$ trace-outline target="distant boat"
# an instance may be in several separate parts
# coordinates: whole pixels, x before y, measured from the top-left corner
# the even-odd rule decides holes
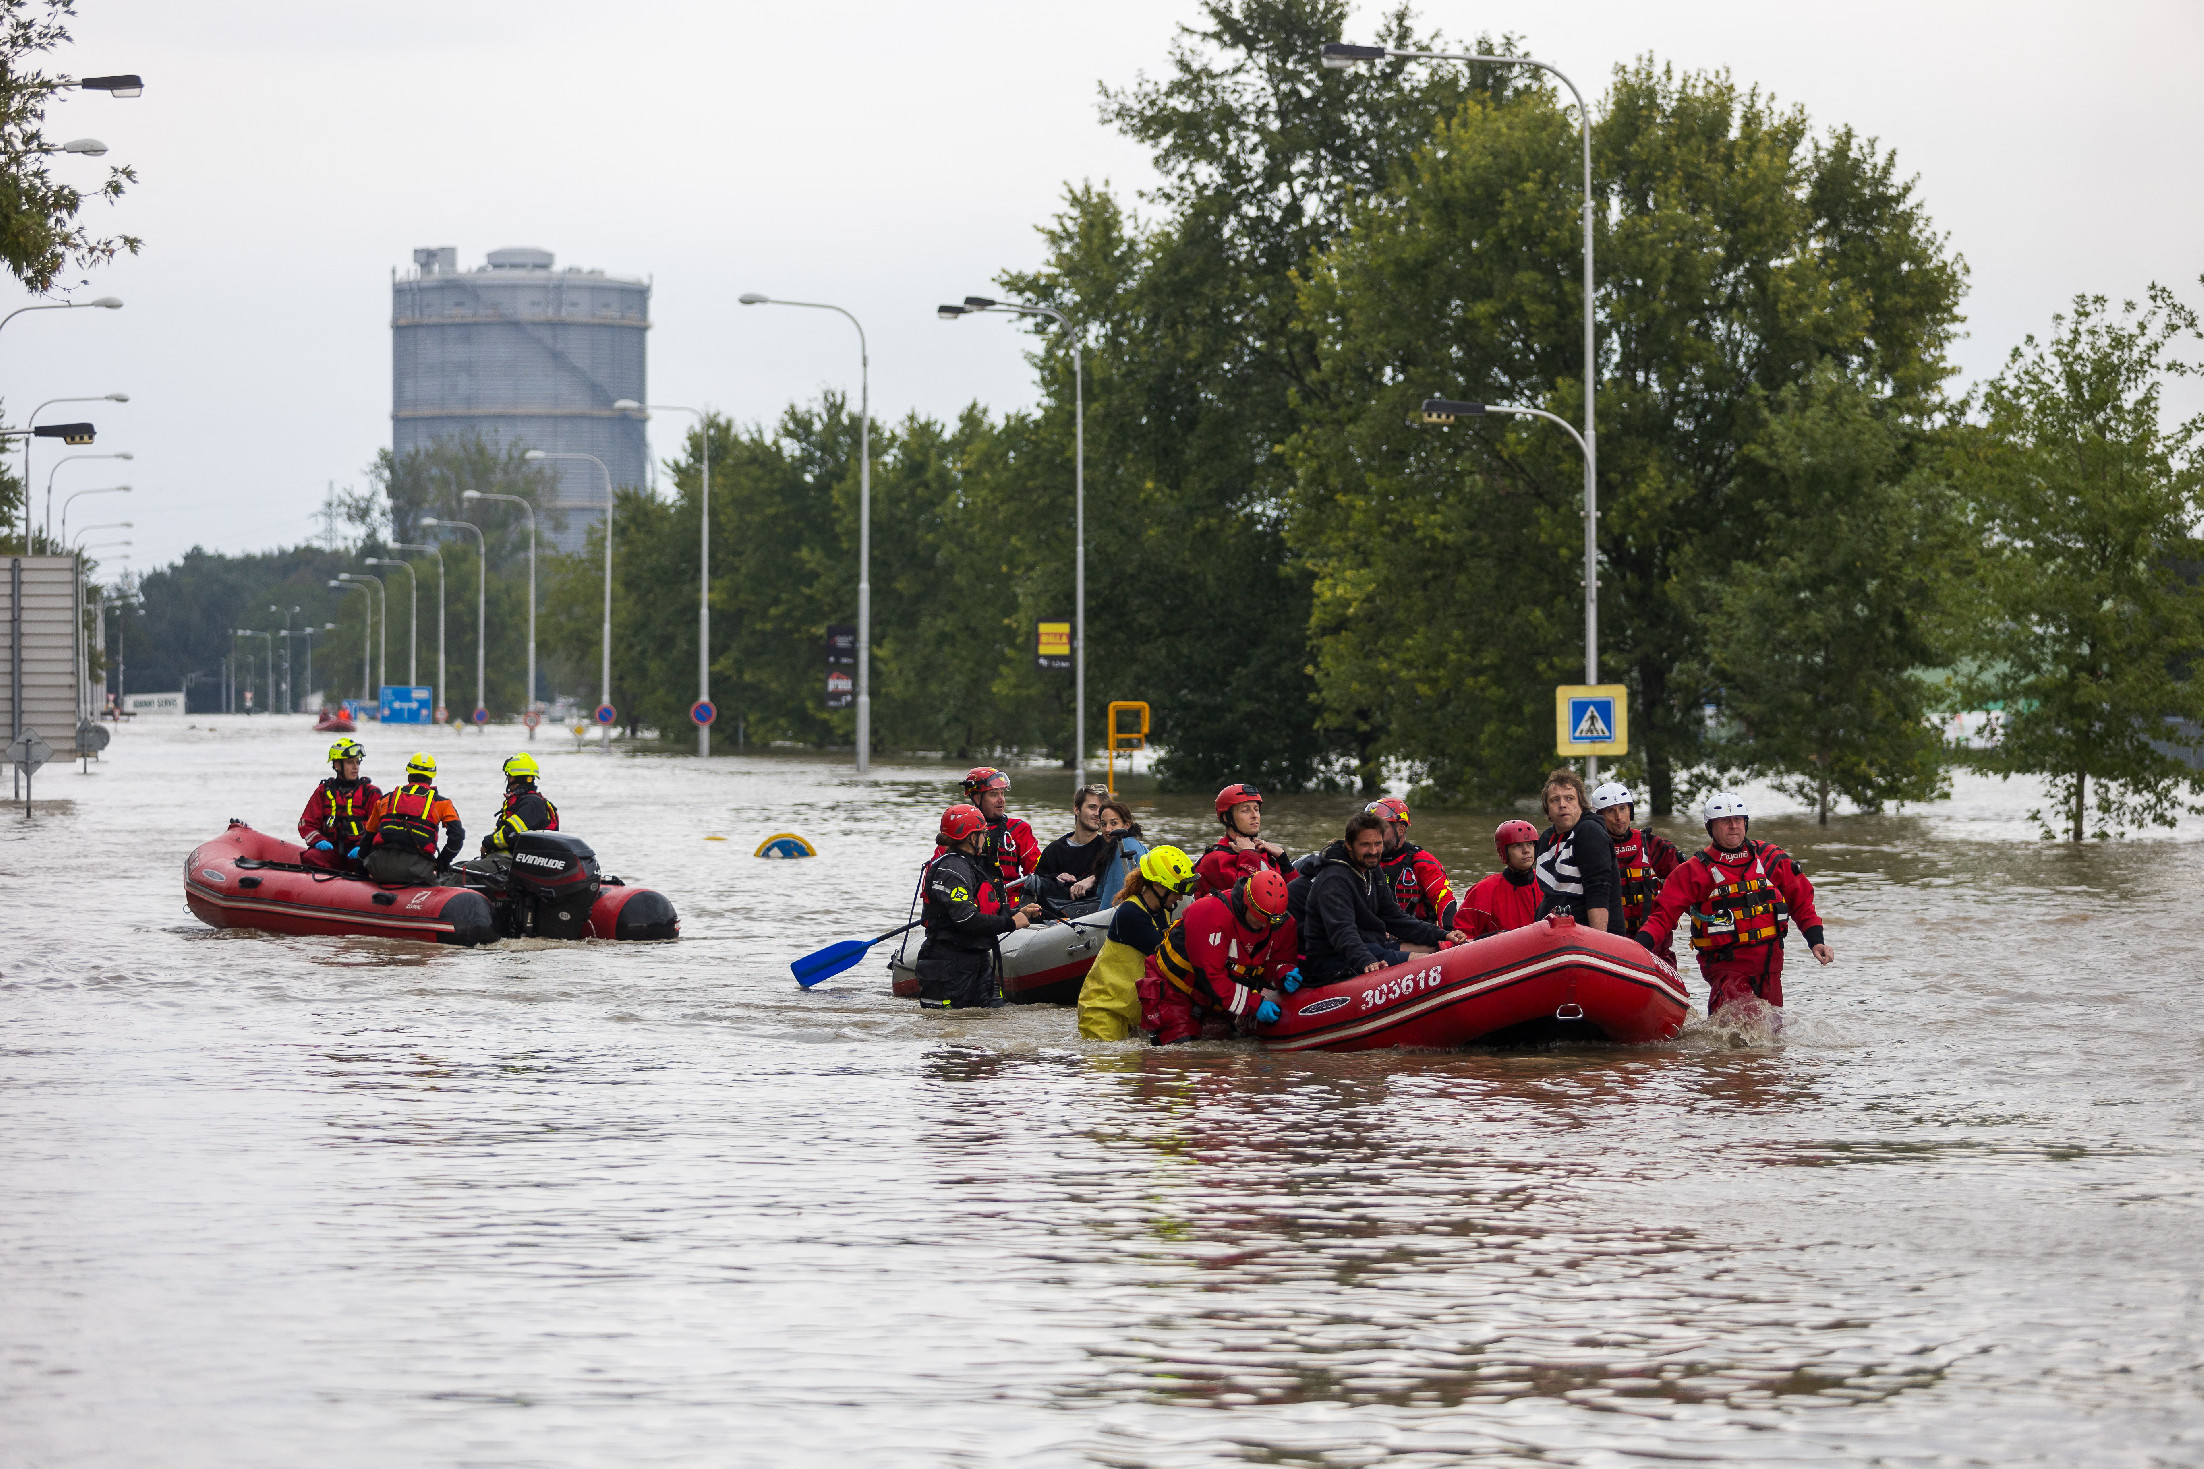
[[[315,726],[317,732],[353,733],[356,729],[355,721],[342,709],[324,707]]]

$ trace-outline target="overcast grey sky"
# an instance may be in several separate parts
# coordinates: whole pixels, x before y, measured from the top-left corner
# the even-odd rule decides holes
[[[11,416],[50,396],[127,391],[130,405],[99,405],[100,449],[131,449],[135,463],[63,466],[63,489],[132,482],[133,567],[149,570],[192,546],[252,550],[308,539],[326,482],[353,485],[390,432],[389,276],[420,245],[455,245],[467,266],[500,245],[541,245],[568,263],[654,278],[651,396],[761,420],[828,385],[855,387],[855,341],[839,317],[736,304],[745,289],[840,302],[871,331],[875,415],[948,414],[974,398],[998,410],[1032,401],[1018,333],[997,318],[940,323],[931,309],[1038,257],[1036,233],[1070,179],[1108,180],[1126,194],[1149,181],[1144,155],[1098,123],[1095,87],[1164,71],[1175,26],[1198,15],[1190,0],[1122,0],[1091,6],[954,0],[927,6],[830,0],[798,6],[651,0],[393,6],[263,0],[79,0],[78,43],[58,63],[76,74],[137,70],[148,82],[141,100],[75,95],[53,109],[51,135],[101,137],[143,180],[119,206],[89,205],[90,224],[143,235],[145,254],[93,273],[85,293],[123,296],[123,312],[33,312],[0,336],[0,393]],[[1614,64],[1649,51],[1685,69],[1721,68],[1891,145],[1973,273],[1961,365],[1981,375],[2079,290],[2132,297],[2155,278],[2204,303],[2204,192],[2196,184],[2204,120],[2204,5],[2194,0],[2113,0],[2095,5],[1867,0],[1841,5],[1493,1],[1420,11],[1455,40],[1506,31],[1598,93]],[[653,425],[655,455],[673,451],[680,428],[664,415]],[[98,165],[69,159],[58,166],[93,182]]]

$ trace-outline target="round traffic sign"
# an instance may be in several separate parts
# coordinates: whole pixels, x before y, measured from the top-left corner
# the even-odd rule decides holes
[[[532,730],[538,727],[542,719],[541,711],[530,709],[523,714],[522,719],[524,726]]]
[[[614,706],[608,702],[597,707],[593,716],[597,723],[608,726],[616,722],[617,715]]]
[[[447,707],[438,704],[433,713],[433,719],[436,724],[445,724],[449,722],[449,711]]]
[[[700,726],[709,726],[716,717],[716,708],[709,699],[699,699],[690,707],[689,716],[694,723]]]
[[[473,712],[472,717],[473,722],[479,726],[485,726],[490,718],[487,709],[478,705]]]

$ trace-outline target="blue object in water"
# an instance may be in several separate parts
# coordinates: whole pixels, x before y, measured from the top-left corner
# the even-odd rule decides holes
[[[760,858],[785,859],[815,857],[818,851],[805,839],[795,833],[780,833],[769,837],[757,848],[755,855]]]

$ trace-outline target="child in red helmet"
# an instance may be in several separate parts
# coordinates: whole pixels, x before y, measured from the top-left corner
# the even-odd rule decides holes
[[[1010,788],[1009,776],[992,767],[975,767],[963,778],[962,787],[967,800],[980,812],[988,828],[987,849],[980,858],[997,869],[1001,883],[1016,884],[1036,870],[1042,850],[1028,822],[1006,815],[1007,792]]]
[[[1283,847],[1260,840],[1263,793],[1250,783],[1236,783],[1223,788],[1216,797],[1215,810],[1224,829],[1223,835],[1206,849],[1196,863],[1197,895],[1229,891],[1243,878],[1262,870],[1274,871],[1288,883],[1296,875]]]
[[[1463,901],[1459,923],[1475,939],[1531,924],[1540,900],[1540,889],[1535,877],[1538,831],[1530,822],[1518,819],[1501,823],[1494,833],[1495,844],[1503,869],[1484,878],[1473,887]]]
[[[1267,868],[1240,879],[1229,892],[1198,896],[1169,928],[1158,948],[1147,958],[1138,988],[1142,1005],[1142,1025],[1157,1046],[1198,1039],[1208,1018],[1228,1018],[1266,1025],[1279,1019],[1280,1006],[1261,992],[1298,977],[1298,937],[1288,912],[1286,880]]]

